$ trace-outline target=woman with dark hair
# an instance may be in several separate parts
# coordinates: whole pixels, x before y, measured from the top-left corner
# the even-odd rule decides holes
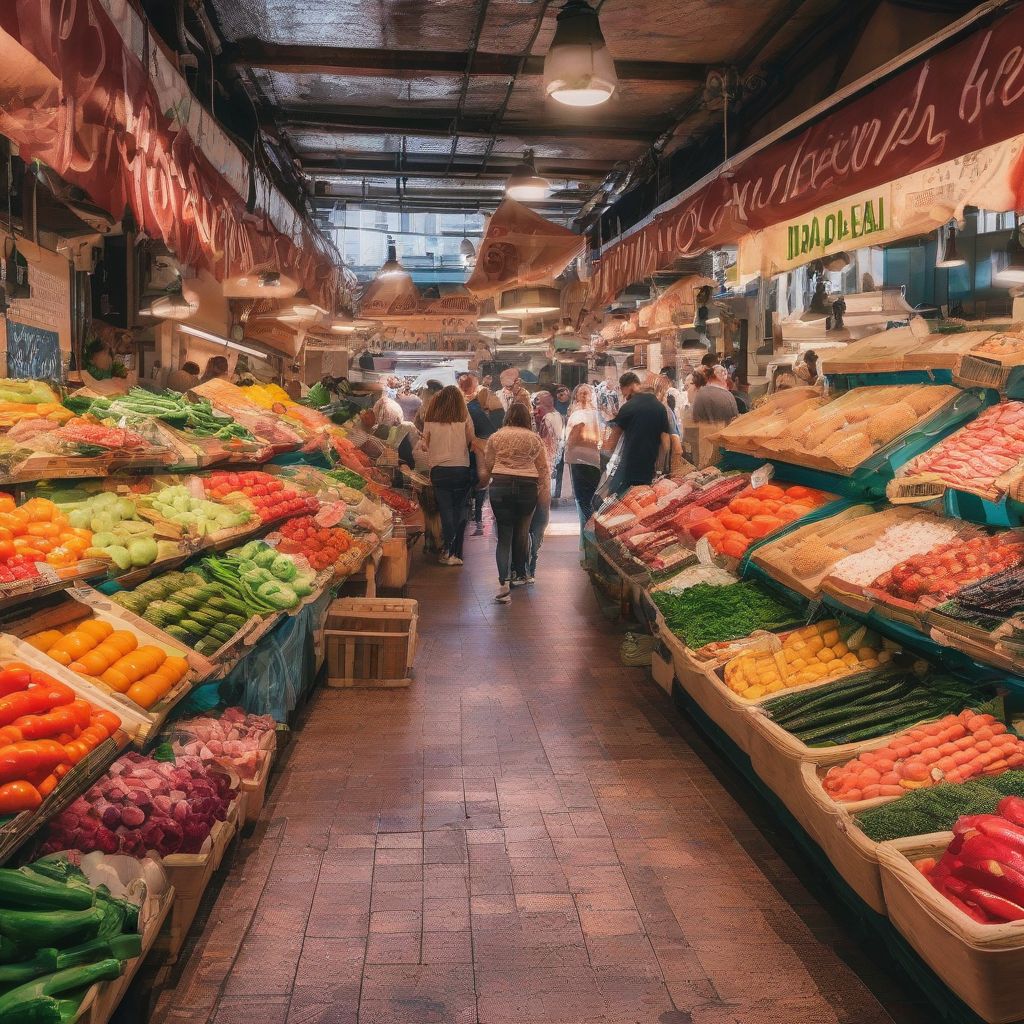
[[[489,497],[497,528],[496,558],[499,580],[499,590],[494,599],[505,605],[511,601],[511,587],[513,580],[525,582],[530,551],[530,530],[535,510],[549,508],[551,492],[549,482],[550,467],[544,445],[532,428],[531,413],[525,404],[515,402],[508,408],[504,426],[488,439],[484,459],[484,472],[481,482],[490,485]]]
[[[462,565],[463,538],[468,518],[467,509],[468,497],[473,485],[470,468],[470,450],[477,441],[462,393],[458,387],[448,386],[437,392],[431,400],[424,415],[424,425],[420,445],[425,452],[442,526],[443,548],[439,560],[444,565]]]

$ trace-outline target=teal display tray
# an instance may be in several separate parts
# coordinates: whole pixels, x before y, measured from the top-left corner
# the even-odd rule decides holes
[[[828,374],[827,379],[832,389],[838,391],[846,391],[857,387],[874,386],[893,386],[911,384],[953,384],[953,374],[951,369],[902,370],[874,373],[869,372]]]
[[[775,466],[780,476],[792,482],[812,486],[858,500],[884,498],[887,485],[902,466],[946,437],[998,399],[998,394],[990,389],[973,388],[965,390],[921,425],[880,450],[858,467],[848,476],[803,466],[783,460],[769,459],[726,450],[723,454],[723,467],[750,471],[769,460]]]

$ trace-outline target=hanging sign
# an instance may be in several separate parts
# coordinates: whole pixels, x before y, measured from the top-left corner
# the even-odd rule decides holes
[[[889,182],[1024,133],[1024,6],[1018,6],[984,29],[906,69],[788,138],[723,166],[715,177],[687,191],[648,223],[605,249],[591,288],[591,305],[605,305],[629,284],[647,278],[680,257],[695,256],[718,245],[737,242],[744,234],[789,221],[818,208],[843,206],[848,196],[870,192]]]

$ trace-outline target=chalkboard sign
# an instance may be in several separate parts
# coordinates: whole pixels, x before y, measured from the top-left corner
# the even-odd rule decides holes
[[[62,364],[58,333],[13,321],[8,319],[6,325],[7,347],[7,377],[18,379],[60,380],[62,376]]]

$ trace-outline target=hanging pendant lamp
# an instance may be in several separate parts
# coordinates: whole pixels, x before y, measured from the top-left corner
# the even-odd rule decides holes
[[[519,318],[556,312],[560,309],[560,293],[558,289],[550,286],[537,286],[511,289],[501,293],[498,304],[498,313],[507,317]]]
[[[936,259],[936,268],[949,269],[964,266],[967,261],[959,254],[956,244],[956,226],[951,223],[947,229],[944,247],[942,244],[942,230],[939,231],[940,248],[936,255],[941,257]]]
[[[614,62],[603,37],[597,12],[584,0],[568,0],[557,16],[556,32],[544,61],[544,82],[545,94],[561,103],[572,106],[596,106],[608,100],[617,87],[617,78]]]
[[[397,243],[393,237],[388,236],[387,243],[387,259],[375,277],[379,278],[398,277],[403,275],[408,276],[408,272],[397,258]]]
[[[187,296],[181,281],[179,280],[176,287],[154,300],[147,306],[139,310],[140,315],[166,320],[181,321],[186,320],[197,313],[199,308],[199,302],[196,296],[190,290]]]
[[[525,151],[523,159],[511,173],[506,186],[506,195],[514,200],[523,202],[536,201],[547,197],[550,187],[548,180],[539,175],[535,166],[533,149]]]
[[[1005,249],[1003,253],[993,254],[994,271],[993,276],[993,283],[1005,286],[1012,286],[1024,284],[1024,245],[1021,240],[1021,234],[1022,228],[1015,214],[1015,222]]]

